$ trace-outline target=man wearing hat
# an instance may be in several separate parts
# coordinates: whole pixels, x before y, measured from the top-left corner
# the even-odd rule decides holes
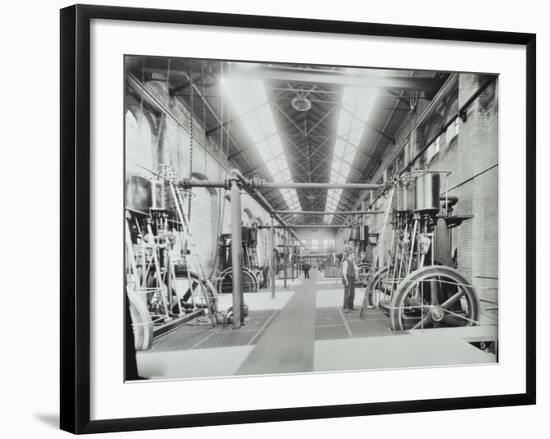
[[[355,281],[358,276],[358,268],[356,264],[354,259],[354,255],[353,251],[347,250],[344,255],[344,260],[342,266],[342,274],[344,286],[344,301],[343,308],[345,313],[347,313],[351,310],[356,309],[354,308],[355,286]]]

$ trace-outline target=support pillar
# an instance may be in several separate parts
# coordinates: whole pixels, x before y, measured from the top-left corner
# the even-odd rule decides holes
[[[287,275],[288,255],[288,241],[287,228],[285,228],[284,231],[284,259],[284,287],[286,290],[287,286]]]
[[[274,220],[272,215],[271,220],[271,241],[270,239],[271,244],[270,248],[271,252],[270,263],[270,275],[271,297],[275,299],[275,278],[276,280],[275,273],[277,268],[276,265],[275,250],[276,246],[275,241],[275,235]]]
[[[231,249],[232,253],[232,268],[233,280],[232,284],[233,316],[233,328],[236,329],[240,328],[244,320],[243,311],[242,269],[242,252],[241,217],[241,203],[240,190],[236,181],[231,181],[231,223],[232,227],[231,231],[232,239]]]

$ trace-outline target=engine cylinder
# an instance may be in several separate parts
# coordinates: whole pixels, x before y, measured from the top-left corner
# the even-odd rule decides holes
[[[402,184],[399,191],[396,192],[397,196],[397,211],[402,212],[411,212],[415,210],[415,193],[414,184],[411,182],[406,184]]]
[[[437,173],[425,173],[416,178],[416,204],[415,211],[422,213],[434,213],[438,212],[440,208],[439,204],[440,192],[440,175]]]

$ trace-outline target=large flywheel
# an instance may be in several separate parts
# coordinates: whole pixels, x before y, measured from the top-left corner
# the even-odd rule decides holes
[[[388,272],[389,268],[388,266],[384,266],[373,274],[369,279],[366,289],[367,301],[368,306],[372,306],[378,308],[385,303],[389,303],[391,291],[390,285],[388,283]]]
[[[254,272],[246,267],[242,267],[242,273],[241,282],[243,293],[254,293],[258,292],[260,283],[259,280]],[[219,294],[231,294],[233,289],[233,272],[231,267],[229,267],[218,275],[217,290]]]
[[[443,327],[472,326],[478,323],[480,311],[479,299],[474,289],[469,283],[456,269],[446,266],[433,265],[424,267],[412,272],[401,282],[392,298],[389,308],[391,328],[395,330],[404,330]]]

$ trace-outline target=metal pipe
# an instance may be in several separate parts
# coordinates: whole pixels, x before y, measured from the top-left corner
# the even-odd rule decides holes
[[[283,214],[294,215],[298,214],[309,215],[354,215],[375,214],[383,214],[383,211],[344,211],[340,212],[328,211],[292,211],[276,210],[275,213],[285,215]]]
[[[271,294],[271,296],[274,300],[275,297],[275,272],[276,268],[275,247],[275,235],[274,220],[272,215],[271,217],[271,247],[270,266],[271,264],[270,271]]]
[[[261,193],[254,189],[251,190],[251,181],[244,176],[240,170],[236,169],[231,169],[231,174],[240,180],[243,184],[247,190],[250,195],[255,198],[258,203],[281,224],[285,226],[287,225],[286,221],[279,215],[275,213],[275,211],[269,202],[265,198]],[[297,239],[299,238],[294,231],[295,230],[291,230],[291,234]]]
[[[294,229],[307,228],[339,228],[337,229],[349,228],[353,226],[351,225],[347,225],[325,224],[291,224],[286,226],[280,225],[275,225],[274,228],[282,229],[287,228],[291,229],[290,230]],[[269,226],[258,226],[258,228],[267,228],[271,226]],[[298,241],[300,241],[300,238],[297,238]]]
[[[231,188],[231,226],[232,243],[231,245],[233,282],[232,283],[233,315],[233,328],[237,329],[241,327],[243,317],[242,308],[243,310],[242,289],[242,247],[241,224],[241,201],[239,188],[236,181],[232,181]]]
[[[450,117],[438,132],[434,133],[432,137],[426,142],[424,147],[420,149],[417,153],[407,164],[400,173],[401,175],[413,166],[416,161],[420,158],[429,147],[437,138],[439,136],[444,133],[451,124],[459,117],[465,120],[466,116],[466,112],[470,105],[497,79],[496,75],[489,77],[472,95],[463,106],[459,109],[457,113]]]
[[[427,149],[436,138],[453,123],[456,118],[461,117],[465,117],[466,111],[469,107],[481,94],[485,89],[495,81],[498,77],[495,75],[490,77],[479,87],[459,110],[459,111],[446,122],[444,128],[434,135],[425,145],[403,168],[400,172],[401,175],[411,168],[418,159]],[[458,83],[458,74],[452,74],[443,85],[441,88],[406,135],[389,162],[393,161],[402,151],[405,145],[409,140],[410,134],[418,128],[433,110],[437,103],[440,96],[441,96]],[[373,202],[369,205],[369,209],[383,194],[379,194]],[[362,195],[358,200],[358,203],[363,202],[364,198]]]
[[[284,288],[287,289],[287,274],[288,256],[289,252],[288,243],[288,233],[286,227],[284,230],[284,245],[285,249],[284,256]]]
[[[289,189],[351,189],[374,190],[380,189],[384,186],[380,184],[364,183],[320,183],[298,182],[286,182],[282,183],[274,182],[262,182],[258,183],[258,187],[270,188]]]
[[[200,187],[207,188],[226,188],[231,184],[225,180],[206,180],[187,178],[181,180],[180,185],[184,188]]]
[[[258,201],[261,206],[274,216],[276,220],[283,224],[287,224],[278,214],[274,214],[274,210],[268,201],[264,198],[262,194],[253,189],[251,192],[249,189],[251,186],[251,181],[244,176],[240,170],[234,168],[230,172],[230,174],[237,178],[245,187],[251,196],[252,196]]]
[[[269,214],[273,214],[279,223],[286,225],[284,219],[277,214],[274,214],[274,209],[264,197],[257,191],[253,188],[253,184],[247,179],[242,174],[239,170],[233,168],[230,172],[236,179],[240,181],[248,192]],[[223,188],[227,189],[231,187],[231,180],[211,180],[189,179],[182,179],[179,184],[183,188],[201,187],[208,188]],[[291,234],[295,234],[292,230]]]
[[[352,226],[350,225],[346,225],[326,224],[300,224],[298,225],[294,224],[296,225],[291,225],[288,227],[295,228],[335,228],[340,229],[345,228],[349,228]]]
[[[241,182],[250,195],[254,197],[262,207],[268,211],[283,227],[288,227],[287,223],[279,214],[280,211],[275,211],[266,199],[255,188],[256,186],[261,187],[286,188],[337,188],[376,189],[382,187],[382,185],[376,184],[345,183],[343,184],[321,183],[272,183],[268,182],[256,184],[248,179],[237,169],[233,169],[229,172]],[[225,188],[229,185],[229,181],[219,180],[210,180],[184,179],[181,183],[182,186],[187,188],[192,187],[212,187]],[[296,226],[292,226],[290,233],[298,240],[298,236],[291,230]],[[305,214],[317,214],[317,212],[311,211],[304,211],[310,213]],[[340,214],[331,211],[329,214]],[[377,212],[367,212],[365,213],[379,213]],[[325,225],[320,225],[315,227],[327,226]],[[363,211],[355,211],[359,213]]]
[[[445,95],[450,90],[458,84],[458,73],[452,73],[447,79],[433,98],[419,116],[405,136],[402,136],[403,139],[387,163],[391,163],[399,156],[410,139],[411,134],[417,129],[432,112],[437,105],[441,96]],[[360,195],[355,206],[359,206],[365,199],[367,195]],[[379,194],[374,201],[372,199],[368,209],[380,198],[382,194]],[[403,169],[406,170],[407,166]]]

